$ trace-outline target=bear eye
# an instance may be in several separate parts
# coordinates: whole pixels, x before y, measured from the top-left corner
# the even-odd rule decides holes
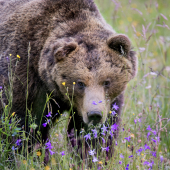
[[[104,81],[103,84],[104,87],[108,88],[110,85],[110,81]]]
[[[82,82],[78,82],[77,84],[80,89],[84,89],[85,88],[85,84]]]

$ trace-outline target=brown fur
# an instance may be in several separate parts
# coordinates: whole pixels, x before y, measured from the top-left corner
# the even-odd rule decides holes
[[[83,122],[76,125],[78,130],[85,124],[90,123],[86,114],[94,110],[104,113],[100,123],[105,122],[112,104],[116,101],[120,108],[118,112],[119,116],[123,102],[123,93],[128,82],[135,76],[137,64],[135,54],[131,49],[131,44],[128,38],[124,35],[116,34],[114,30],[107,24],[99,12],[92,0],[23,0],[19,1],[7,0],[0,0],[0,68],[0,77],[1,75],[0,84],[4,90],[7,85],[1,80],[8,80],[7,65],[5,61],[5,57],[11,54],[13,72],[15,73],[13,80],[13,102],[12,109],[21,119],[21,126],[25,121],[26,96],[27,92],[27,72],[29,69],[28,90],[28,108],[32,110],[32,114],[37,116],[36,124],[41,125],[41,116],[47,93],[52,93],[54,99],[56,100],[57,104],[51,100],[52,110],[54,114],[59,110],[61,112],[70,108],[70,105],[67,97],[65,87],[61,84],[65,81],[71,97],[73,90],[73,82],[77,82],[74,89],[74,106],[75,116]],[[42,128],[43,141],[47,139],[47,132]],[[78,82],[82,82],[86,85],[83,90],[78,87]],[[29,42],[31,47],[29,59],[29,68],[28,65],[28,50]],[[22,57],[15,67],[17,54]],[[102,103],[95,106],[92,102],[102,100]],[[110,82],[109,88],[104,86],[105,80]],[[67,131],[70,132],[73,127],[71,122]],[[47,115],[47,108],[43,114]],[[0,105],[1,109],[4,106]]]

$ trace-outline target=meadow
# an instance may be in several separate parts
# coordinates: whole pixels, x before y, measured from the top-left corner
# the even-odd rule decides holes
[[[5,108],[4,112],[6,116],[1,118],[0,123],[0,133],[9,136],[15,136],[15,144],[11,145],[12,142],[8,138],[4,139],[0,134],[0,169],[27,170],[34,170],[38,169],[53,170],[59,169],[64,170],[80,170],[89,169],[128,170],[162,169],[166,170],[170,169],[170,47],[170,14],[169,12],[170,4],[169,0],[118,0],[94,0],[106,21],[110,24],[117,33],[126,34],[132,41],[134,51],[136,51],[138,58],[138,74],[128,85],[125,94],[125,101],[122,113],[120,130],[118,139],[114,141],[114,154],[110,159],[106,159],[105,153],[99,154],[95,148],[92,149],[86,160],[82,160],[77,152],[71,148],[67,141],[67,126],[69,115],[67,112],[61,113],[61,118],[52,126],[50,133],[50,139],[41,150],[34,150],[34,152],[25,154],[20,153],[17,148],[23,142],[27,142],[30,135],[26,136],[22,129],[17,127],[18,120],[14,114],[9,117],[11,102]],[[50,161],[45,167],[43,163],[45,154],[45,148],[50,149]],[[30,112],[30,128],[37,129]],[[91,132],[91,138],[95,134]],[[88,133],[82,132],[85,136]],[[1,96],[1,88],[0,91]]]

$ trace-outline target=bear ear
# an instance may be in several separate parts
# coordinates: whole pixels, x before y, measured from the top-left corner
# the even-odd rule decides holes
[[[58,62],[62,60],[66,57],[77,48],[77,44],[73,42],[67,44],[63,47],[59,47],[54,53],[55,61]]]
[[[122,34],[118,34],[120,35],[115,35],[115,36],[108,39],[107,43],[110,48],[119,53],[119,54],[124,56],[128,58],[131,47],[131,45],[130,41],[128,37]]]

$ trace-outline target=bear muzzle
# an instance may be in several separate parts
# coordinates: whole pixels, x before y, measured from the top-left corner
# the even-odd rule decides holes
[[[102,113],[99,111],[91,111],[87,113],[87,115],[90,123],[91,121],[93,123],[93,125],[97,125],[96,124],[101,122],[102,118]]]

